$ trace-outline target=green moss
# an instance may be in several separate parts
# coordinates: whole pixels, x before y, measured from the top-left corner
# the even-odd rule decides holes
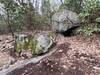
[[[44,53],[46,49],[46,48],[41,47],[41,46],[36,39],[38,38],[34,38],[32,35],[28,35],[28,36],[24,38],[22,37],[21,41],[20,39],[16,39],[16,47],[15,45],[16,49],[16,52],[20,53],[20,52],[24,50],[28,50],[32,52],[33,55],[37,55],[41,53]],[[50,40],[47,41],[49,42],[50,44],[52,40],[53,41],[51,37],[53,37],[50,35],[52,34],[48,35],[50,39]]]
[[[21,52],[22,49],[23,51],[24,45],[25,44],[20,41],[16,41],[16,46],[15,46],[16,48],[16,52],[19,52],[17,53]]]

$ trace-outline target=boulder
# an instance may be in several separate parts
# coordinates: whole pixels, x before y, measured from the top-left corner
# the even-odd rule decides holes
[[[38,33],[33,36],[32,35],[20,34],[19,35],[18,37],[17,35],[16,42],[16,46],[15,44],[16,50],[16,51],[22,54],[23,56],[23,54],[27,56],[28,53],[29,55],[29,53],[26,52],[32,52],[30,54],[33,53],[31,54],[36,55],[47,52],[50,47],[53,43],[53,41],[51,37],[53,36],[49,35],[49,33],[44,33],[40,32],[42,33]]]
[[[64,9],[62,10],[61,10],[56,13],[52,16],[52,29],[53,31],[57,31],[61,32],[62,31],[66,31],[71,28],[77,26],[79,26],[79,22],[80,22],[78,18],[78,14],[74,12]]]

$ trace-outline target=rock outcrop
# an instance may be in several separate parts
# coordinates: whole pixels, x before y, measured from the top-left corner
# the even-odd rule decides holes
[[[64,10],[61,10],[54,14],[52,18],[52,30],[55,31],[60,31],[58,32],[62,31],[66,31],[71,28],[77,26],[79,26],[79,22],[80,22],[78,18],[78,14],[74,12],[68,10],[62,9]]]

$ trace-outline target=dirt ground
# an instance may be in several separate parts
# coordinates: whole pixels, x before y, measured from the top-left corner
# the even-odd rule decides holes
[[[7,75],[100,75],[100,35],[95,35],[89,39],[90,38],[86,38],[81,35],[74,36],[68,37],[64,37],[60,35],[59,35],[56,40],[58,48],[57,51],[50,56],[45,58],[36,64],[29,64],[25,66],[25,67],[21,69],[15,70],[12,72]],[[1,50],[0,52],[2,52]],[[7,36],[6,37],[7,39]]]

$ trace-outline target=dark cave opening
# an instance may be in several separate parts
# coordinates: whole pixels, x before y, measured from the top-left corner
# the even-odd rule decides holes
[[[80,27],[78,26],[74,27],[73,27],[65,31],[60,32],[60,34],[64,36],[65,37],[70,37],[75,35],[76,33],[77,32],[75,30]]]

